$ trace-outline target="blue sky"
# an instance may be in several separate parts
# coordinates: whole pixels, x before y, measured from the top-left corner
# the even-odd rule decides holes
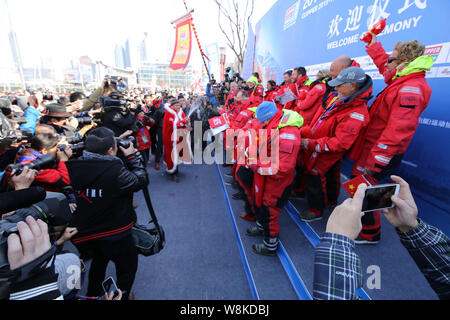
[[[25,66],[30,66],[40,62],[40,56],[50,57],[56,66],[63,66],[73,58],[88,54],[91,58],[113,64],[114,60],[114,43],[124,43],[128,37],[136,44],[143,38],[144,31],[149,33],[152,49],[152,55],[162,58],[171,54],[174,40],[174,29],[169,23],[185,13],[185,9],[182,0],[129,0],[123,1],[111,0],[8,0],[13,24],[17,35],[22,56]],[[213,0],[187,0],[188,6],[195,9],[194,18],[203,48],[210,43],[223,41],[217,26],[217,7]],[[0,0],[0,66],[12,62],[7,35],[9,28],[6,22],[3,6],[4,0]],[[256,11],[252,22],[256,23],[273,4],[276,0],[256,0]]]

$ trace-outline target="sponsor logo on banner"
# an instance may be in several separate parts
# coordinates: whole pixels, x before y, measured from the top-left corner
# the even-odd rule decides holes
[[[437,46],[433,47],[427,47],[425,50],[425,51],[424,55],[428,55],[432,57],[434,62],[436,62],[437,58],[438,58],[441,51],[443,47],[441,46]]]
[[[283,31],[295,25],[296,21],[297,21],[300,4],[300,1],[298,1],[286,11],[284,25]]]
[[[450,66],[446,66],[448,67],[440,67],[437,72],[437,77],[443,77],[445,78],[450,77]]]

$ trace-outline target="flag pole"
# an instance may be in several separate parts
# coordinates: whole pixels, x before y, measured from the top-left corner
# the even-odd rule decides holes
[[[205,60],[205,54],[204,54],[198,38],[197,33],[195,26],[195,25],[191,20],[192,28],[193,28],[195,37],[198,45],[203,62],[208,75],[209,80],[211,81],[211,76]],[[189,11],[185,0],[183,0],[184,5],[187,13],[192,13],[194,10]]]

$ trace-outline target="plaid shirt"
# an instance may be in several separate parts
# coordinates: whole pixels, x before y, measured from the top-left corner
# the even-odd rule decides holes
[[[428,225],[419,219],[419,226],[410,232],[404,233],[397,231],[400,237],[401,242],[407,250],[433,289],[442,300],[446,300],[450,299],[450,240],[443,232],[436,228]]]
[[[344,236],[336,234],[325,233],[315,251],[315,266],[314,279],[313,298],[319,300],[349,300],[360,299],[355,293],[357,289],[362,287],[362,280],[361,263],[359,257],[355,252],[355,242]]]
[[[350,239],[341,235],[325,233],[315,251],[314,299],[321,300],[350,300],[359,299],[356,293],[357,289],[362,288],[362,276],[360,259],[355,250],[355,243]],[[450,240],[437,228],[430,226],[419,220],[419,226],[407,233],[402,233],[397,230],[400,240],[424,275],[440,299],[450,299]]]

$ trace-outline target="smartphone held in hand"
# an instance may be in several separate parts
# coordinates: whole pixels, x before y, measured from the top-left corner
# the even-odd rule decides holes
[[[365,196],[363,203],[362,212],[371,212],[385,209],[389,209],[394,207],[392,200],[391,201],[392,196],[397,196],[399,192],[400,185],[396,184],[383,184],[385,185],[380,185],[368,187],[366,191]]]
[[[110,277],[103,281],[102,285],[105,292],[108,296],[112,293],[110,292],[114,292],[113,300],[114,299],[119,295],[119,292],[116,284],[113,278],[111,277]]]

